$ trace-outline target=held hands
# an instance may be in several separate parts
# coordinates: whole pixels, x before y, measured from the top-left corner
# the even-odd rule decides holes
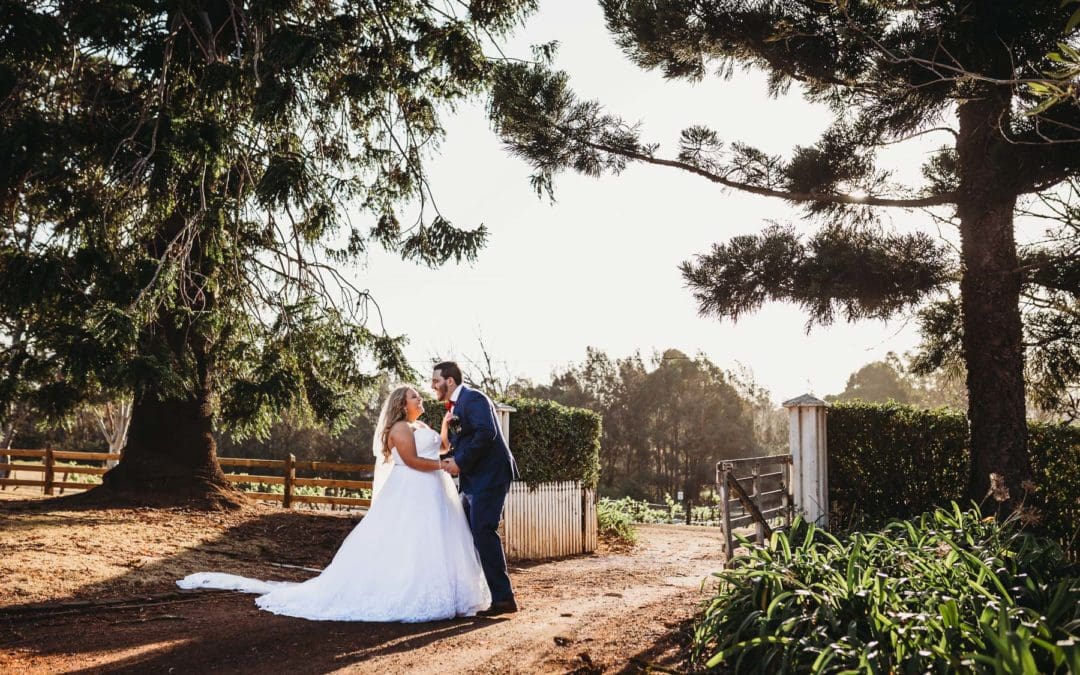
[[[442,470],[444,470],[452,476],[458,476],[461,471],[453,458],[444,458],[441,463]]]

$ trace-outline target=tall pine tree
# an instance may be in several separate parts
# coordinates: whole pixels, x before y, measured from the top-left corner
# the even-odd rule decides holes
[[[258,433],[283,411],[341,424],[379,370],[408,375],[399,340],[382,331],[373,301],[340,273],[340,264],[362,260],[371,246],[380,246],[426,266],[474,257],[485,241],[484,229],[460,229],[433,212],[423,161],[442,134],[440,115],[456,101],[484,92],[493,66],[482,49],[511,29],[534,6],[534,0],[476,0],[444,6],[414,0],[329,2],[310,0],[107,0],[103,2],[4,0],[0,44],[0,326],[1,413],[24,400],[39,414],[58,417],[101,391],[131,393],[135,407],[121,464],[105,475],[103,491],[232,500],[216,458],[214,433],[226,425],[241,433]],[[416,219],[398,220],[419,203]]]
[[[972,461],[968,492],[978,500],[988,493],[992,474],[1003,476],[1012,502],[1022,498],[1022,484],[1031,475],[1026,449],[1024,337],[1021,296],[1052,299],[1076,318],[1080,285],[1074,238],[1017,251],[1013,216],[1039,195],[1056,194],[1080,175],[1080,110],[1068,96],[1046,97],[1046,84],[1068,87],[1053,71],[1078,44],[1070,9],[1055,1],[1018,3],[993,0],[929,0],[917,3],[876,0],[600,0],[610,32],[633,63],[672,78],[698,80],[713,72],[728,77],[739,67],[765,70],[773,96],[796,84],[808,101],[828,107],[835,119],[820,139],[783,157],[774,156],[700,125],[684,130],[677,155],[664,158],[634,125],[571,92],[566,74],[533,65],[507,65],[500,70],[491,115],[509,150],[533,163],[537,192],[551,192],[553,176],[568,169],[591,175],[618,172],[635,161],[694,173],[719,186],[787,200],[823,226],[805,235],[792,227],[771,227],[756,236],[738,237],[685,264],[682,270],[704,314],[735,319],[773,299],[801,304],[815,322],[889,317],[941,299],[959,280],[957,339],[967,371]],[[924,168],[925,185],[901,187],[874,163],[879,149],[928,133],[948,141]],[[961,246],[959,260],[929,235],[890,233],[877,217],[887,207],[925,210],[957,224]]]

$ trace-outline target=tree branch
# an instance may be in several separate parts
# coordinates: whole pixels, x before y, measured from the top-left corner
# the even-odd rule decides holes
[[[556,127],[562,132],[573,138],[577,142],[594,149],[650,164],[675,168],[704,177],[708,180],[741,191],[764,196],[779,198],[794,202],[809,202],[907,208],[915,208],[936,206],[954,203],[956,199],[956,192],[948,192],[926,197],[910,198],[885,198],[870,196],[862,197],[840,194],[824,194],[808,192],[793,192],[768,188],[732,180],[694,165],[676,160],[657,158],[647,154],[578,138],[565,128]]]

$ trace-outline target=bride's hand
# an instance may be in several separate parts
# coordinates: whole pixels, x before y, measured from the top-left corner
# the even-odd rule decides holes
[[[442,427],[447,428],[450,422],[453,418],[453,413],[448,411],[445,414],[442,420]]]

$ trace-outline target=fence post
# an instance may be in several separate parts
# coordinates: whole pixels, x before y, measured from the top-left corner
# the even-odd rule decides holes
[[[54,477],[54,461],[53,450],[50,446],[45,448],[45,469],[43,482],[44,484],[43,490],[45,495],[54,495],[53,487]]]
[[[290,453],[285,460],[283,503],[283,507],[287,509],[292,508],[292,494],[295,477],[295,458],[294,454]]]
[[[728,478],[728,468],[718,464],[717,471],[717,480],[720,486],[722,523],[726,549],[726,555],[725,566],[730,563],[734,549],[734,538],[731,529]]]
[[[581,517],[580,521],[581,533],[581,546],[580,553],[588,552],[589,516],[588,500],[589,496],[588,491],[580,481],[575,481],[574,484],[579,491],[580,499]]]
[[[759,480],[760,470],[760,463],[755,462],[752,466],[751,483],[752,492],[751,497],[752,501],[762,510],[765,510],[759,499],[761,493]],[[764,529],[764,524],[760,522],[755,521],[755,534],[756,540],[759,545],[763,545],[765,540]]]
[[[497,403],[495,407],[498,418],[499,427],[502,432],[505,441],[509,448],[510,440],[510,414],[517,410],[507,404]]]
[[[785,521],[785,527],[790,528],[792,523],[791,486],[792,464],[789,462],[783,464],[781,469],[782,475],[782,492],[781,499],[782,509]]]
[[[808,521],[827,527],[829,511],[828,501],[826,420],[827,403],[808,394],[782,403],[789,411],[789,442],[792,459],[792,492],[795,511],[803,516]]]

